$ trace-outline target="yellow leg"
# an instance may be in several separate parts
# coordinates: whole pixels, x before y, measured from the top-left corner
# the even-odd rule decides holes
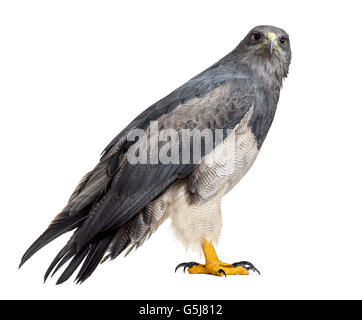
[[[192,274],[209,274],[218,276],[229,275],[248,275],[250,270],[259,272],[251,263],[244,261],[237,263],[231,264],[220,261],[217,255],[213,245],[211,241],[204,240],[202,243],[202,248],[205,258],[205,263],[204,265],[193,262],[187,263],[183,263],[177,266],[176,270],[180,267],[188,268],[188,272]]]

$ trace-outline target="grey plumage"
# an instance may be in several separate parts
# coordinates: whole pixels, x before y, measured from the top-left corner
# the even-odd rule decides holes
[[[66,246],[59,252],[47,272],[45,278],[55,269],[72,259],[58,282],[66,281],[81,263],[85,260],[76,279],[81,282],[88,278],[108,251],[108,256],[114,258],[126,249],[138,248],[170,214],[173,199],[179,197],[189,204],[200,202],[200,206],[214,208],[211,204],[214,198],[218,201],[215,205],[219,207],[222,195],[230,189],[228,185],[234,185],[238,180],[232,182],[214,174],[210,175],[209,170],[198,162],[186,164],[131,164],[126,160],[127,153],[133,142],[126,140],[129,131],[136,128],[143,129],[149,134],[150,121],[158,120],[159,129],[171,128],[179,132],[183,129],[223,129],[225,144],[230,130],[243,131],[239,136],[240,152],[249,152],[238,162],[243,167],[238,177],[239,180],[250,167],[263,143],[272,122],[275,113],[283,78],[287,76],[291,55],[288,35],[283,30],[270,26],[260,26],[253,29],[234,50],[212,66],[190,80],[182,86],[144,111],[113,139],[105,149],[98,165],[83,178],[71,196],[67,205],[53,221],[49,227],[34,243],[23,256],[21,265],[42,247],[66,231],[77,229]],[[268,32],[275,32],[280,42],[282,38],[287,39],[287,45],[279,44],[279,49],[272,54],[263,48],[262,44]],[[203,161],[209,153],[204,149],[199,160]],[[260,39],[254,42],[253,37],[256,33],[260,35]],[[213,147],[214,155],[218,147],[217,142]],[[223,183],[216,184],[216,178]]]

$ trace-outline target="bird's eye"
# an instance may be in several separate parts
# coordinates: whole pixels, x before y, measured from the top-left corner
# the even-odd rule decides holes
[[[259,33],[254,33],[251,35],[251,39],[254,43],[258,42],[261,38],[261,34]]]
[[[282,37],[279,41],[282,47],[286,47],[287,43],[288,43],[288,39],[286,37]]]

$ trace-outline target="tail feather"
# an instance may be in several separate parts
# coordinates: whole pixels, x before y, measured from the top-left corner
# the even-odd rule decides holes
[[[76,250],[74,246],[71,251],[70,249],[64,257],[63,255],[63,257],[58,264],[57,264],[52,273],[52,278],[58,270],[76,254]]]
[[[92,274],[99,264],[104,256],[114,235],[114,232],[110,233],[105,235],[99,240],[95,242],[91,245],[89,253],[78,274],[76,278],[77,283],[81,283],[85,281]]]
[[[52,271],[55,267],[55,269],[52,275],[53,276],[58,269],[71,258],[73,257],[76,252],[74,244],[73,244],[70,240],[57,255],[52,262],[48,268],[44,276],[44,282],[45,282]]]
[[[61,284],[70,278],[82,262],[83,262],[82,266],[76,278],[77,283],[80,283],[86,280],[94,271],[101,261],[109,247],[109,245],[114,236],[115,231],[100,234],[87,245],[83,247],[77,253],[77,248],[76,243],[71,240],[63,248],[54,259],[47,270],[44,277],[44,282],[52,272],[52,276],[65,264],[72,258],[73,258],[67,267],[58,279],[57,284]]]
[[[90,212],[94,204],[102,197],[105,190],[112,177],[107,175],[107,171],[110,163],[114,161],[113,157],[107,157],[98,163],[96,167],[82,178],[78,185],[70,197],[67,205],[61,213],[57,216],[55,218],[47,229],[31,246],[26,252],[22,258],[19,268],[33,255],[39,250],[50,242],[66,232],[67,232],[79,227]]]
[[[99,206],[99,202],[106,194],[116,170],[116,165],[119,159],[120,151],[114,154],[101,160],[93,170],[84,176],[72,194],[67,205],[60,214],[57,215],[49,226],[44,232],[28,249],[23,256],[20,263],[19,268],[39,250],[52,241],[67,232],[72,230],[77,229],[72,237],[54,259],[47,270],[44,276],[44,282],[48,278],[51,273],[52,277],[58,270],[68,262],[69,264],[61,275],[57,283],[57,285],[67,280],[72,275],[82,262],[86,259],[79,272],[76,278],[77,282],[82,282],[92,274],[105,254],[117,230],[100,232],[90,237],[87,242],[80,243],[75,237],[78,233],[79,228],[90,215],[93,208]]]
[[[86,209],[76,216],[69,216],[67,212],[64,212],[57,216],[46,230],[29,248],[25,253],[22,258],[20,263],[19,268],[31,257],[39,250],[46,245],[63,234],[74,229],[78,227],[86,217],[89,210],[90,209]]]
[[[68,280],[82,262],[88,253],[89,251],[89,247],[84,247],[83,249],[76,254],[75,254],[73,258],[65,270],[61,275],[58,280],[56,284],[60,284]]]
[[[79,228],[88,216],[93,206],[92,204],[76,216],[70,215],[65,211],[57,216],[47,230],[35,241],[22,258],[21,265],[25,263],[32,255],[45,245],[62,234],[73,229],[78,228],[67,243],[54,258],[44,275],[44,283],[51,274],[52,278],[67,262],[68,264],[56,283],[61,284],[69,279],[81,264],[80,269],[75,279],[76,283],[81,283],[90,277],[100,263],[110,258],[113,260],[128,248],[126,255],[135,248],[139,247],[150,234],[149,227],[147,228],[139,221],[144,220],[144,216],[136,217],[120,226],[118,229],[112,229],[97,234],[87,243],[81,246],[77,239]],[[141,228],[145,229],[140,235],[137,231]]]

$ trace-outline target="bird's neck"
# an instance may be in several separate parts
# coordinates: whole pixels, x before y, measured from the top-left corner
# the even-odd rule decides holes
[[[243,48],[236,48],[234,51],[230,53],[230,59],[234,64],[234,68],[244,73],[246,69],[275,91],[274,90],[279,91],[282,86],[283,80],[287,76],[289,64],[285,61],[284,62],[285,57],[277,53],[267,56],[263,53],[242,51]]]

